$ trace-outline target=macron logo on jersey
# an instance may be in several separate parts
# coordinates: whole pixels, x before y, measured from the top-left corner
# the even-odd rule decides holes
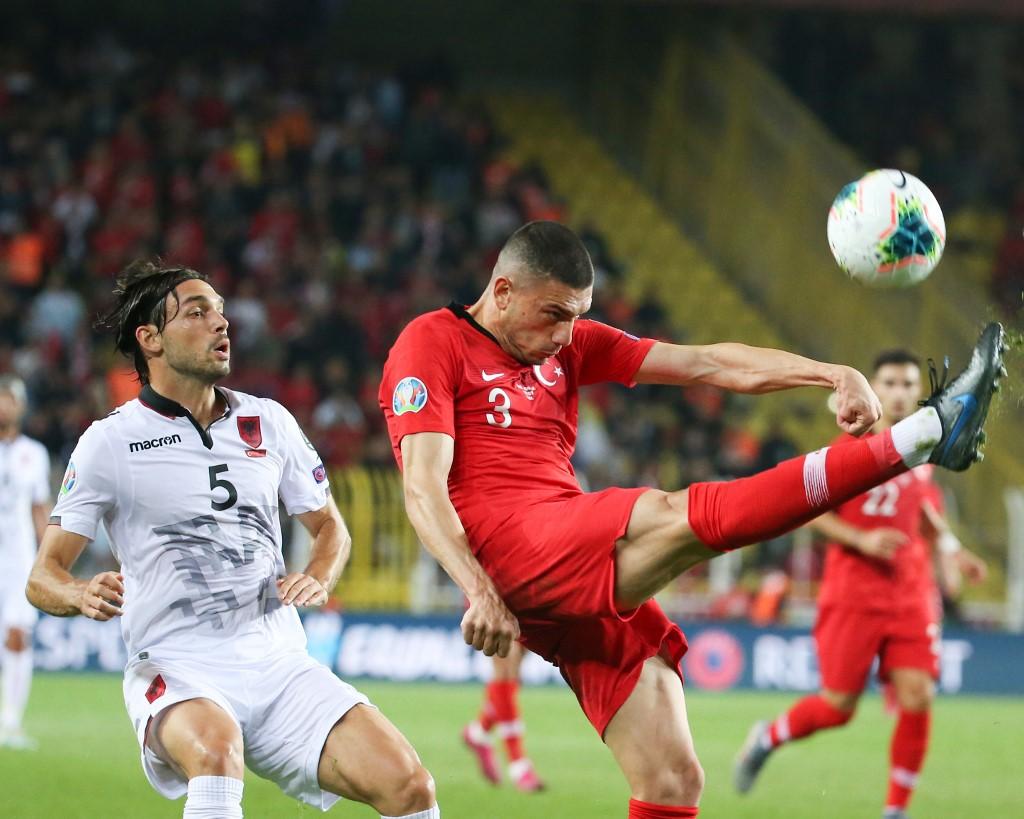
[[[428,399],[428,392],[424,383],[416,377],[410,376],[400,380],[394,389],[392,405],[393,411],[397,417],[408,412],[417,413],[426,406]]]
[[[130,452],[136,452],[178,443],[182,440],[180,434],[174,434],[169,436],[165,436],[148,440],[133,442],[128,443]]]

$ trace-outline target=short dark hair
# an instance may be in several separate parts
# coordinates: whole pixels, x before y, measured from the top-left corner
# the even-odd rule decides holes
[[[589,253],[580,238],[568,227],[553,221],[534,221],[526,224],[513,233],[502,248],[502,254],[509,254],[524,266],[529,273],[541,278],[552,278],[578,290],[591,286],[594,281],[594,269]]]
[[[136,260],[123,269],[116,278],[114,292],[116,299],[114,306],[96,322],[96,326],[113,330],[115,334],[115,348],[132,360],[139,380],[143,384],[149,384],[148,363],[135,336],[135,331],[140,325],[153,324],[162,332],[168,317],[165,308],[166,297],[171,294],[177,303],[175,288],[183,282],[194,279],[209,281],[206,275],[189,268],[177,266],[165,267],[160,260]]]
[[[920,359],[912,352],[906,349],[900,348],[896,348],[883,351],[877,355],[874,361],[872,373],[877,373],[883,366],[890,365],[914,365],[920,368]]]

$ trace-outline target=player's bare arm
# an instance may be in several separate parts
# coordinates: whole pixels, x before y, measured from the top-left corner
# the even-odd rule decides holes
[[[987,564],[980,556],[963,546],[940,511],[929,500],[922,503],[921,518],[922,530],[926,538],[934,546],[939,558],[940,577],[947,592],[954,597],[959,594],[964,576],[972,585],[984,582],[988,576]]]
[[[303,571],[290,574],[277,581],[279,597],[285,605],[308,606],[323,606],[326,602],[351,554],[351,537],[333,498],[329,496],[327,504],[320,509],[300,514],[296,517],[313,538],[309,563]]]
[[[887,561],[892,560],[897,549],[907,541],[906,535],[898,529],[882,527],[869,529],[864,529],[854,526],[843,520],[835,512],[827,512],[808,524],[811,528],[825,536],[828,540],[858,551],[870,557]]]
[[[39,609],[55,616],[72,616],[80,614],[95,620],[105,621],[120,615],[124,600],[123,575],[110,571],[100,573],[88,580],[72,577],[70,570],[90,540],[54,525],[49,525],[45,533],[26,588],[26,594],[30,602]]]
[[[754,347],[737,343],[722,343],[700,346],[678,345],[660,342],[653,346],[636,374],[638,383],[682,385],[702,383],[742,393],[758,394],[805,386],[818,386],[835,390],[838,399],[837,423],[840,428],[853,435],[859,435],[867,431],[881,417],[881,404],[867,380],[859,371],[847,366],[820,362],[781,350]]]
[[[462,622],[463,635],[467,643],[489,655],[507,656],[511,645],[519,636],[518,622],[500,598],[492,581],[480,566],[472,552],[463,526],[449,497],[447,485],[454,454],[454,438],[443,433],[425,432],[407,435],[401,441],[404,493],[407,513],[413,526],[427,550],[434,556],[467,597],[469,606]]]

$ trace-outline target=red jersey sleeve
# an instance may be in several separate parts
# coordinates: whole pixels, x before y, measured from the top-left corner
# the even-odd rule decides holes
[[[461,368],[456,350],[456,335],[431,313],[412,322],[402,331],[391,350],[384,367],[378,398],[386,419],[389,433],[396,458],[401,467],[400,445],[403,436],[421,432],[440,432],[455,437],[454,402]]]
[[[579,362],[579,384],[583,385],[604,382],[614,382],[624,384],[631,387],[635,385],[635,375],[651,348],[657,342],[653,339],[636,337],[597,321],[582,319],[577,322],[572,345]]]

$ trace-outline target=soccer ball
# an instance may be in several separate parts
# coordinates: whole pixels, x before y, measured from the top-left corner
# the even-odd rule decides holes
[[[880,287],[906,287],[924,280],[933,270],[941,258],[945,242],[945,225],[940,206],[931,192],[918,178],[899,170],[884,169],[870,172],[858,180],[844,185],[829,210],[827,232],[829,245],[840,268],[857,281]]]

